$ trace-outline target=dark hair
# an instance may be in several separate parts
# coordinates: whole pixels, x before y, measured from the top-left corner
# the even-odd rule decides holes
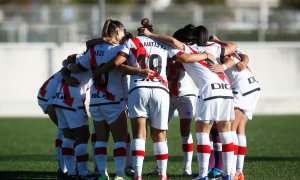
[[[192,24],[189,24],[185,26],[185,27],[178,30],[173,34],[173,37],[182,42],[185,43],[189,44],[194,43],[196,42],[196,38],[193,36],[193,32],[195,28]]]
[[[108,19],[105,22],[105,23],[102,30],[102,37],[113,37],[115,34],[117,29],[120,28],[124,28],[124,26],[120,21]]]
[[[151,32],[153,32],[153,25],[151,24],[149,19],[148,18],[144,18],[141,20],[141,24],[142,26],[138,28],[138,32],[140,36],[140,30],[141,28],[145,28],[149,30]]]
[[[196,27],[193,33],[193,35],[197,38],[197,42],[196,42],[198,46],[202,46],[206,45],[207,42],[209,37],[208,38],[208,33],[207,28],[201,25],[201,26]]]

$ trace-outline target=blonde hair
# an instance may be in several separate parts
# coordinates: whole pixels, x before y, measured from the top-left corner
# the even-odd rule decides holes
[[[119,21],[115,20],[107,19],[104,24],[102,31],[102,37],[105,37],[112,38],[116,36],[117,29],[120,28],[124,28],[124,25]]]

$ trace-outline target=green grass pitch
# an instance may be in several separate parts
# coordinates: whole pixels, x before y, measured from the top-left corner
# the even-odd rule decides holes
[[[289,180],[300,179],[300,116],[255,116],[253,121],[248,122],[247,127],[247,141],[248,147],[245,162],[244,172],[247,180],[257,180],[261,179],[268,180],[286,179]],[[0,118],[0,179],[56,179],[56,174],[57,166],[55,154],[54,143],[56,132],[56,127],[46,118]],[[168,135],[169,154],[168,171],[169,177],[174,180],[181,179],[191,179],[180,175],[182,172],[182,164],[181,139],[179,133],[179,126],[178,119],[173,119],[170,123]],[[146,147],[146,155],[143,170],[143,179],[158,179],[158,177],[148,175],[154,168],[156,164],[153,154],[152,142],[148,139]],[[109,154],[108,163],[108,167],[109,173],[114,173],[114,168],[112,154],[112,144],[110,143],[108,149]],[[193,172],[197,172],[197,159],[194,147]],[[90,171],[92,168],[92,161],[90,157]],[[196,139],[194,135],[194,143]]]

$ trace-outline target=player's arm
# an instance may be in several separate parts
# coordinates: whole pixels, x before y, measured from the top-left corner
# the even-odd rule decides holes
[[[159,40],[164,42],[177,49],[183,50],[184,48],[184,44],[176,39],[170,36],[159,34],[155,34],[151,32],[146,28],[141,28],[139,29],[142,36],[143,35],[144,35],[150,38]]]
[[[63,67],[61,70],[61,73],[64,80],[68,85],[75,87],[80,85],[80,82],[75,78],[71,77],[70,73],[71,75],[71,73],[68,69],[67,67]]]
[[[233,42],[222,41],[216,36],[211,36],[210,35],[209,40],[217,43],[221,45],[224,49],[224,56],[228,55],[236,51],[237,49],[237,44]]]
[[[154,71],[153,71],[149,69],[142,69],[136,68],[123,64],[122,64],[118,66],[118,69],[124,74],[132,75],[136,75],[146,78],[149,76],[150,76],[154,75]]]
[[[190,63],[199,62],[197,61],[207,59],[214,60],[215,60],[215,57],[211,54],[207,52],[202,52],[204,53],[194,54],[190,54],[180,53],[176,55],[176,60],[183,63]]]
[[[235,61],[231,58],[229,56],[225,56],[223,60],[223,64],[215,64],[210,67],[210,69],[211,71],[216,73],[220,72],[224,72],[225,70],[230,68],[235,65]]]
[[[87,41],[86,42],[86,46],[87,50],[99,44],[107,42],[107,39],[104,37],[99,37],[101,38],[97,38],[91,39]]]
[[[247,66],[249,62],[249,57],[245,54],[239,53],[238,55],[240,56],[241,60],[241,62],[237,63],[236,66],[240,71],[243,71]]]

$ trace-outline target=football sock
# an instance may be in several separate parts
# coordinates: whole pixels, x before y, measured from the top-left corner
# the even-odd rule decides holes
[[[74,149],[74,140],[70,139],[64,137],[63,139],[62,148],[62,153],[64,161],[65,164],[67,169],[68,175],[75,175],[76,173],[74,165],[75,164]]]
[[[209,134],[207,133],[198,132],[197,134],[196,132],[197,140],[197,154],[198,160],[199,176],[202,178],[208,175],[208,167],[211,150],[210,145]]]
[[[213,146],[215,162],[215,166],[214,167],[219,169],[222,170],[223,168],[223,161],[222,150],[222,146],[221,139],[218,132],[216,128],[213,128],[211,131],[212,138],[213,142]]]
[[[126,155],[127,153],[126,158],[126,167],[132,166],[131,151],[131,143],[130,134],[128,133],[126,144]]]
[[[87,144],[83,143],[82,144],[78,144],[75,148],[75,153],[77,161],[77,165],[78,171],[80,176],[85,176],[89,174],[88,169],[88,163],[89,157],[87,149]]]
[[[62,153],[62,143],[63,133],[59,128],[57,134],[56,138],[55,143],[56,154],[58,162],[58,165],[60,172],[64,172],[64,163]]]
[[[222,144],[222,148],[223,164],[223,173],[226,177],[226,175],[230,175],[231,165],[232,167],[232,161],[234,153],[234,147],[231,133],[230,131],[228,132],[219,133],[221,140]]]
[[[157,142],[153,144],[155,157],[157,162],[158,170],[159,168],[160,175],[164,176],[168,175],[166,173],[167,169],[168,155],[168,146],[166,141],[164,142]]]
[[[237,166],[237,172],[239,173],[243,172],[244,158],[245,156],[247,143],[246,142],[246,136],[242,134],[239,134],[237,135],[238,139],[238,145],[239,143],[238,149]]]
[[[131,147],[132,151],[132,155],[133,165],[135,172],[135,176],[142,176],[142,170],[143,164],[145,153],[145,141],[142,139],[133,139],[132,145]]]
[[[113,152],[115,167],[116,171],[116,175],[120,177],[123,177],[124,175],[124,171],[126,163],[126,142],[115,142],[114,145],[114,152]]]
[[[102,176],[106,176],[108,175],[107,170],[107,142],[103,141],[96,141],[95,146],[95,161],[96,161],[99,173]]]
[[[91,141],[92,153],[94,159],[93,163],[94,169],[94,173],[98,173],[97,162],[96,164],[95,157],[95,150],[96,136],[95,129],[93,129],[91,137]]]
[[[183,137],[182,138],[182,148],[184,159],[184,166],[185,170],[190,170],[191,168],[193,153],[193,149],[194,147],[192,135],[190,132],[189,136]]]
[[[231,172],[231,176],[234,176],[236,172],[237,157],[238,149],[238,140],[237,136],[236,131],[231,131],[232,136],[234,145],[234,154],[232,162]]]

